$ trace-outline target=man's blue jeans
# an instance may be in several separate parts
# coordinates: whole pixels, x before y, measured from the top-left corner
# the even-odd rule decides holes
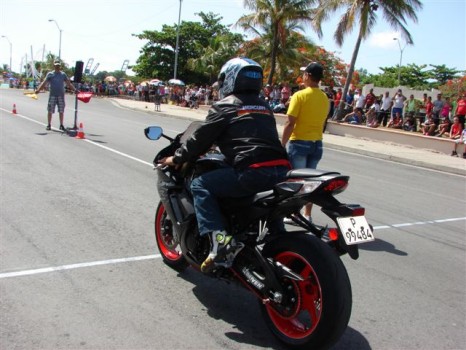
[[[249,168],[242,170],[238,170],[231,167],[227,167],[211,171],[201,175],[192,181],[191,188],[194,200],[194,205],[200,234],[203,235],[213,231],[225,229],[221,212],[217,198],[228,197],[236,198],[249,196],[259,192],[269,190],[276,184],[284,180],[289,169],[284,166],[275,166],[273,167]]]
[[[296,140],[294,141],[290,141],[288,145],[288,153],[290,161],[294,169],[300,169],[305,168],[316,169],[318,164],[321,159],[323,155],[323,145],[322,141],[312,141]]]

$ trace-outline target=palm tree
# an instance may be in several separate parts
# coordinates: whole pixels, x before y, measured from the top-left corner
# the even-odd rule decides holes
[[[209,39],[209,44],[205,47],[198,47],[201,54],[198,58],[192,58],[188,60],[188,67],[196,71],[203,72],[208,75],[210,85],[216,80],[217,76],[216,76],[225,62],[232,57],[235,56],[239,48],[239,43],[235,41],[235,37],[231,37],[226,35],[220,35],[218,36],[214,36]]]
[[[347,94],[352,77],[361,42],[368,38],[377,21],[377,12],[380,8],[384,19],[389,25],[395,29],[400,31],[402,36],[408,45],[412,45],[413,41],[411,36],[406,27],[406,16],[417,23],[417,18],[416,11],[422,9],[422,3],[418,0],[319,0],[318,6],[313,12],[313,26],[320,39],[323,35],[321,25],[326,20],[338,10],[344,9],[344,13],[341,17],[334,34],[334,38],[338,46],[343,45],[344,37],[349,34],[358,22],[359,26],[359,32],[353,53],[346,81],[343,92],[343,97]],[[339,104],[339,113],[343,111],[344,99]]]
[[[304,24],[311,23],[311,6],[316,0],[244,0],[244,6],[254,13],[242,16],[236,24],[245,28],[265,27],[270,26],[271,31],[270,44],[270,72],[267,83],[272,84],[274,75],[276,70],[277,57],[280,46],[285,48],[285,43],[288,33],[286,29],[287,23],[291,21]]]
[[[276,65],[273,77],[277,77],[276,81],[289,81],[298,73],[298,69],[304,62],[308,61],[311,53],[315,51],[316,47],[310,40],[301,33],[304,30],[294,21],[288,21],[284,27],[284,32],[287,33],[284,38],[279,44],[276,56]],[[273,40],[272,27],[268,19],[265,24],[261,25],[261,31],[246,24],[242,25],[243,29],[247,32],[251,32],[256,38],[243,44],[240,53],[245,55],[258,62],[263,67],[265,74],[270,73],[272,66],[270,58],[272,54],[273,46]],[[292,67],[295,69],[288,69]]]

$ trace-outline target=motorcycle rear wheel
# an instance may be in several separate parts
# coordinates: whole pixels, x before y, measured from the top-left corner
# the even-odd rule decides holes
[[[347,326],[351,315],[352,299],[351,284],[346,270],[341,260],[331,248],[314,236],[300,235],[301,236],[284,237],[271,242],[264,247],[263,254],[286,266],[302,277],[305,281],[293,281],[287,278],[281,281],[287,291],[284,305],[275,305],[271,302],[267,304],[260,303],[261,312],[270,330],[280,341],[291,347],[303,349],[326,349],[333,345],[341,337]]]
[[[180,244],[174,240],[173,229],[173,224],[168,216],[163,204],[160,202],[156,210],[155,219],[155,236],[158,248],[165,264],[179,272],[184,271],[189,265],[179,249]]]

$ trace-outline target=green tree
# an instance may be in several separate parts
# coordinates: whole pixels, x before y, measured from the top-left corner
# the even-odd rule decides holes
[[[180,24],[179,33],[179,43],[180,41],[178,56],[178,76],[183,80],[187,82],[206,83],[209,78],[200,70],[188,65],[189,59],[196,59],[204,54],[203,49],[209,46],[209,40],[214,37],[221,36],[230,38],[233,37],[232,41],[239,40],[240,35],[231,33],[229,29],[220,23],[222,17],[211,13],[201,13],[196,14],[202,18],[202,22],[191,22],[184,21]],[[177,30],[177,25],[170,26],[164,25],[161,31],[145,31],[139,35],[132,34],[142,40],[148,40],[141,50],[141,55],[132,69],[138,76],[150,78],[158,78],[162,80],[168,80],[173,77]]]
[[[398,69],[391,67],[389,69],[385,70],[385,68],[379,68],[385,71],[381,74],[370,74],[361,77],[361,85],[372,84],[375,86],[380,87],[392,88],[398,85],[397,75]]]
[[[54,70],[54,63],[59,57],[51,53],[48,53],[45,58],[45,61],[35,61],[34,66],[39,75],[40,80],[44,79],[46,74]],[[65,61],[61,60],[61,70],[65,73],[70,77],[74,76],[74,67],[70,68],[68,64]],[[30,71],[30,62],[29,62],[23,67],[25,71],[28,70]],[[25,72],[23,76],[26,76]]]
[[[258,28],[267,29],[263,32],[269,32],[271,36],[262,36],[269,41],[264,47],[269,46],[270,56],[270,70],[267,83],[272,84],[275,72],[277,69],[277,57],[280,49],[285,48],[288,34],[287,25],[291,22],[297,25],[302,24],[311,23],[311,5],[316,1],[312,0],[244,0],[244,6],[253,12],[243,16],[237,21],[237,25],[246,28]]]
[[[250,26],[246,24],[241,25],[245,30],[253,34],[255,38],[245,43],[241,48],[240,53],[258,62],[264,68],[264,75],[268,76],[268,84],[281,81],[292,81],[301,74],[298,68],[311,59],[310,56],[316,49],[315,45],[307,38],[299,32],[300,28],[296,22],[291,21],[286,24],[284,30],[287,34],[279,46],[276,57],[276,65],[274,75],[270,81],[272,66],[270,58],[271,57],[273,48],[271,44],[273,41],[272,25],[268,22],[262,26],[261,30]]]
[[[459,74],[462,73],[464,74],[464,71],[460,71],[455,69],[447,68],[444,64],[442,65],[432,65],[432,64],[429,66],[433,67],[430,71],[430,76],[431,78],[436,80],[436,84],[437,86],[444,85],[448,82],[446,81],[452,80],[459,77]]]
[[[427,65],[423,65],[409,64],[409,65],[401,67],[401,85],[420,90],[428,89],[432,86],[429,83],[430,73],[424,69],[426,69]],[[391,88],[398,86],[398,65],[393,67],[378,67],[383,72],[380,74],[369,74],[361,78],[361,84],[374,84],[375,86]]]
[[[302,72],[298,69],[302,66],[305,66],[308,62],[312,60],[312,54],[316,52],[317,48],[312,41],[297,31],[290,29],[296,26],[292,22],[285,41],[281,47],[277,56],[277,63],[276,70],[277,82],[291,81],[295,80],[297,76],[301,78]]]
[[[401,67],[401,85],[417,90],[429,90],[433,88],[437,89],[441,86],[444,86],[456,80],[465,74],[465,71],[460,71],[454,68],[449,68],[444,65],[410,64]],[[383,72],[379,74],[366,74],[361,74],[361,84],[374,84],[375,86],[392,88],[398,86],[397,74],[398,76],[398,66],[390,67],[378,67]],[[428,69],[429,66],[434,68],[432,69]]]
[[[406,27],[406,16],[415,22],[417,22],[416,10],[422,9],[422,3],[418,0],[319,0],[317,8],[313,12],[313,25],[319,37],[323,37],[322,27],[322,23],[340,10],[344,10],[334,34],[334,38],[338,46],[342,46],[345,37],[358,25],[358,36],[353,53],[346,81],[343,92],[343,96],[345,96],[349,88],[360,46],[362,41],[368,38],[377,21],[377,10],[381,9],[384,20],[393,28],[400,31],[402,36],[408,45],[412,45],[413,41],[411,36]],[[343,109],[344,98],[339,107],[340,113]]]
[[[195,71],[208,77],[209,83],[210,85],[215,81],[222,66],[228,60],[236,55],[243,40],[241,35],[222,35],[209,38],[209,44],[205,47],[199,47],[200,55],[198,58],[189,58],[187,67]]]
[[[362,82],[370,75],[367,70],[368,69],[360,68],[359,69],[355,70],[359,72],[360,80]]]

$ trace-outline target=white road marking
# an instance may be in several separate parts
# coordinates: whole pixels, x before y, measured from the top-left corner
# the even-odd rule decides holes
[[[425,221],[409,223],[404,223],[389,225],[378,226],[374,226],[374,230],[380,230],[392,228],[397,228],[410,226],[421,225],[450,222],[466,220],[466,217],[458,217],[460,218],[456,218],[442,219]]]
[[[104,149],[111,152],[115,153],[119,155],[130,159],[152,167],[155,166],[151,163],[147,162],[135,157],[129,155],[111,148],[106,146],[104,146],[91,140],[86,139],[82,139],[82,141],[85,141],[93,145]]]
[[[43,268],[4,273],[0,273],[0,279],[12,277],[16,277],[32,275],[40,274],[44,273],[75,269],[80,268],[97,266],[113,264],[124,263],[138,261],[156,259],[160,258],[161,256],[159,253],[154,255],[141,256],[125,258],[113,259],[83,263],[78,263],[74,264]]]

